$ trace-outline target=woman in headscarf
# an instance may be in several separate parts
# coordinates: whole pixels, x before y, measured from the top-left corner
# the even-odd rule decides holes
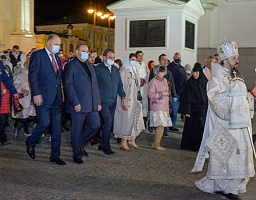
[[[164,78],[165,72],[165,67],[161,66],[153,69],[154,76],[151,80],[149,84],[148,91],[148,96],[150,99],[150,127],[155,127],[155,135],[154,142],[152,145],[153,148],[157,150],[165,150],[160,144],[163,134],[164,131],[164,127],[170,127],[172,126],[172,122],[169,113],[169,99],[170,93],[168,84],[166,78]]]
[[[208,81],[206,77],[203,72],[203,69],[199,63],[195,63],[193,70],[192,75],[187,82],[185,87],[183,90],[180,100],[180,104],[178,112],[185,115],[185,121],[182,138],[180,148],[190,150],[197,151],[199,150],[202,139],[204,128],[207,111],[208,106],[208,102],[206,86]]]
[[[144,125],[142,109],[142,104],[137,99],[138,92],[140,88],[140,79],[135,67],[136,61],[136,55],[132,53],[125,57],[124,61],[123,66],[120,70],[120,73],[123,84],[123,87],[126,94],[126,100],[128,108],[123,108],[121,103],[121,99],[118,95],[116,109],[114,117],[114,126],[113,130],[115,138],[121,138],[121,149],[129,152],[130,150],[129,145],[137,149],[141,149],[135,142],[136,137],[140,134],[141,131],[145,129]]]

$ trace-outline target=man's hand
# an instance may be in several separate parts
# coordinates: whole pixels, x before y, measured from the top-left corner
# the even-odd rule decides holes
[[[177,100],[177,98],[175,97],[173,99],[175,103]]]
[[[102,106],[100,105],[98,105],[98,110],[99,112],[102,108]]]
[[[128,105],[126,103],[126,99],[122,99],[121,102],[124,110],[127,111],[128,109]]]
[[[33,97],[34,104],[37,106],[41,106],[43,102],[43,100],[42,95],[37,95]]]
[[[74,108],[76,112],[80,112],[81,110],[81,105],[79,104],[74,107]]]

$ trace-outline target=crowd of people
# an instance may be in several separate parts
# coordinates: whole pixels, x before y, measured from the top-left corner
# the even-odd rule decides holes
[[[35,160],[35,147],[39,140],[46,132],[50,132],[51,146],[51,152],[50,161],[62,165],[67,164],[60,158],[61,134],[63,129],[70,130],[66,123],[70,115],[71,123],[71,144],[73,151],[73,161],[78,164],[83,164],[83,156],[88,157],[86,143],[98,144],[98,149],[107,155],[115,154],[111,147],[110,140],[112,133],[123,151],[130,152],[132,147],[137,150],[143,149],[137,144],[136,139],[143,130],[154,131],[154,139],[151,146],[155,149],[161,151],[166,149],[160,145],[162,137],[169,137],[168,131],[179,131],[177,124],[178,113],[182,114],[181,119],[185,121],[180,148],[186,150],[198,151],[198,155],[192,172],[202,171],[205,159],[209,158],[210,163],[206,177],[194,183],[202,191],[211,193],[220,192],[226,195],[237,195],[245,191],[249,178],[254,176],[253,156],[255,152],[253,144],[255,137],[252,133],[251,121],[254,111],[254,101],[256,97],[256,88],[248,91],[238,67],[238,45],[234,42],[223,42],[217,49],[218,54],[206,57],[204,66],[196,62],[193,67],[187,63],[184,68],[181,64],[181,54],[177,52],[173,56],[173,61],[168,60],[166,53],[158,56],[158,64],[151,59],[147,64],[143,60],[144,52],[138,51],[127,55],[124,60],[115,58],[115,53],[113,49],[106,49],[100,58],[95,51],[90,51],[85,44],[79,44],[73,56],[67,57],[60,48],[61,41],[58,35],[53,34],[48,37],[46,48],[38,50],[34,47],[29,53],[21,52],[18,46],[14,45],[12,49],[4,50],[0,55],[0,78],[1,84],[0,107],[0,145],[8,144],[8,138],[5,129],[8,124],[8,118],[15,120],[12,138],[18,140],[21,128],[27,136],[26,143],[28,155]],[[33,133],[29,133],[29,126],[33,123]]]

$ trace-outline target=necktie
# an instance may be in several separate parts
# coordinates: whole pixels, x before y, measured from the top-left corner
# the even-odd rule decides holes
[[[50,55],[52,58],[52,62],[53,68],[56,74],[57,74],[57,70],[58,70],[57,64],[54,57],[54,54],[50,54]]]

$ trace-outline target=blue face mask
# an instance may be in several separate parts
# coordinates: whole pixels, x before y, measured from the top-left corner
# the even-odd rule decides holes
[[[53,54],[55,54],[59,52],[60,46],[56,45],[53,45],[52,50],[51,50]]]
[[[81,52],[81,59],[84,61],[86,61],[88,58],[89,57],[87,52]]]

